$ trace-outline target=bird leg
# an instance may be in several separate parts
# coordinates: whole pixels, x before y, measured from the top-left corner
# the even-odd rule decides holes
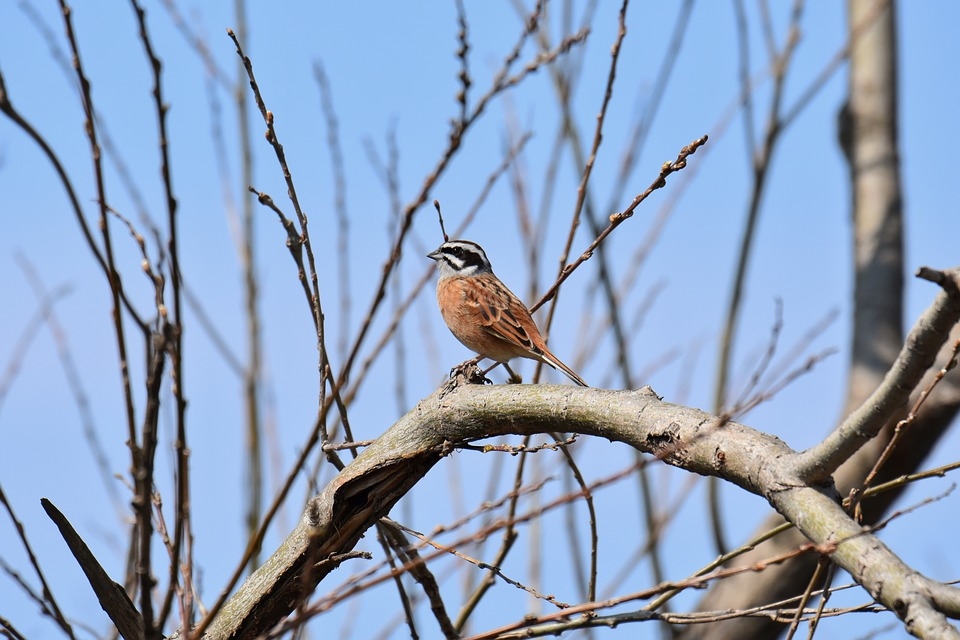
[[[479,368],[478,363],[482,358],[478,356],[453,367],[450,371],[449,377],[457,384],[462,382],[469,384],[493,384]]]
[[[522,384],[522,378],[511,369],[506,362],[503,362],[502,365],[506,371],[509,375],[507,382],[509,384]]]

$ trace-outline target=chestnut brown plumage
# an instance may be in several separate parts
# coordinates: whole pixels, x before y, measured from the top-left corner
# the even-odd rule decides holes
[[[468,348],[480,355],[506,365],[511,358],[522,357],[539,361],[560,371],[580,386],[589,386],[577,374],[549,351],[527,307],[495,275],[484,251],[478,244],[465,240],[451,240],[426,256],[437,261],[440,274],[437,289],[437,301],[446,324],[455,337]]]

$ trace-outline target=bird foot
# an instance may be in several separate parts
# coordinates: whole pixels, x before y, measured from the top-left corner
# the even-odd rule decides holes
[[[449,379],[445,384],[441,396],[445,395],[450,392],[462,384],[492,384],[492,381],[486,377],[478,365],[476,358],[460,364],[450,370]]]
[[[504,368],[508,374],[508,377],[506,381],[507,384],[522,384],[523,382],[522,377],[516,373],[505,363],[500,363]]]

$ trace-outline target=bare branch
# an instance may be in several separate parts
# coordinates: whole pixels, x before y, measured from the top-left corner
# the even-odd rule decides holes
[[[816,481],[827,477],[864,444],[876,435],[897,409],[904,405],[926,371],[932,366],[939,351],[949,337],[952,329],[960,320],[960,270],[955,269],[941,273],[941,282],[945,289],[936,299],[933,305],[921,315],[908,335],[898,357],[880,385],[861,406],[847,416],[839,426],[822,442],[803,453],[798,461],[800,474],[809,480]]]
[[[42,499],[41,504],[44,510],[56,525],[74,557],[84,572],[102,607],[125,640],[142,640],[144,636],[143,620],[122,586],[112,580],[96,559],[88,547],[63,514],[48,499]]]

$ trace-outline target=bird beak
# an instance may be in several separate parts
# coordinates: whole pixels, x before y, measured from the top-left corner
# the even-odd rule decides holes
[[[437,249],[425,256],[433,260],[439,260],[441,256],[441,254],[439,248]]]

